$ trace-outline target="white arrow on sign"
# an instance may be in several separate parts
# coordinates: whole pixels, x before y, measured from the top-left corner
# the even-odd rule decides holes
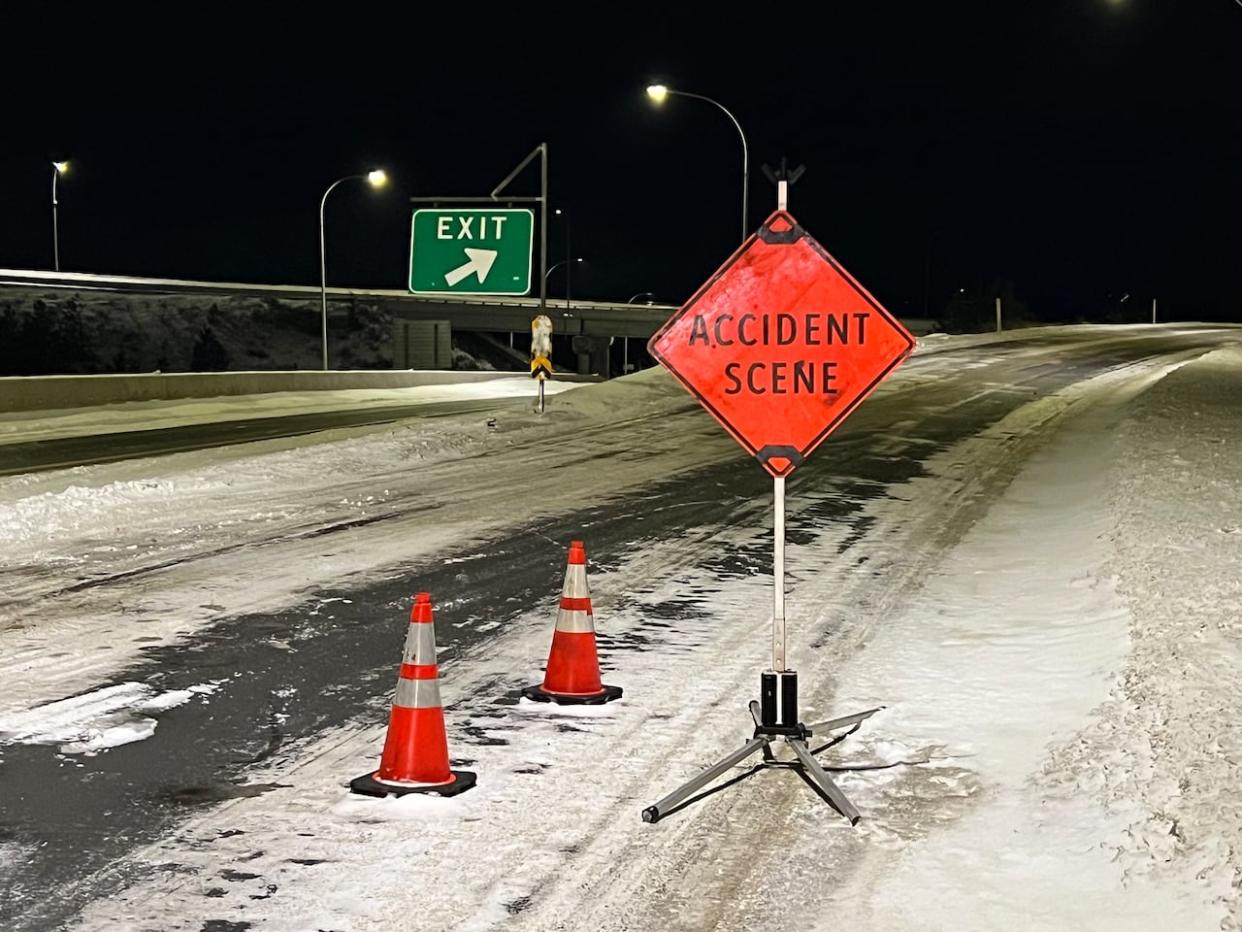
[[[480,285],[484,282],[491,269],[498,254],[497,250],[478,249],[465,247],[464,251],[467,257],[468,261],[462,265],[448,272],[445,276],[446,283],[450,286],[454,286],[468,277],[472,274],[476,275]]]

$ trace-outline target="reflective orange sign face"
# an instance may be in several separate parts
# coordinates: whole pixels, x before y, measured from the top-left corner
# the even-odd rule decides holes
[[[915,347],[912,335],[785,212],[776,211],[649,341],[649,350],[774,477],[789,475]]]

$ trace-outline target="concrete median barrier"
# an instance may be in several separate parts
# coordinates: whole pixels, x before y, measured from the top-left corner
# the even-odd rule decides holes
[[[0,413],[66,409],[130,402],[247,395],[287,392],[406,388],[419,386],[482,382],[499,378],[513,377],[515,373],[499,371],[404,371],[279,372],[161,373],[15,377],[0,377]]]

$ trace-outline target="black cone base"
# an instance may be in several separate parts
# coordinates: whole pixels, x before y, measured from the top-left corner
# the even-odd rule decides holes
[[[621,687],[603,685],[601,692],[597,694],[581,695],[555,693],[544,690],[540,684],[522,689],[522,695],[527,698],[539,702],[550,702],[562,705],[599,705],[621,698],[624,693]]]
[[[375,797],[402,796],[415,793],[451,797],[476,786],[477,775],[472,772],[452,770],[451,773],[453,778],[452,782],[438,785],[416,784],[405,785],[382,782],[376,779],[373,772],[354,779],[350,783],[351,792]]]

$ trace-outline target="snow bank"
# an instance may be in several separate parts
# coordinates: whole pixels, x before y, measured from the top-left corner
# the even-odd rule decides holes
[[[1105,338],[1152,332],[1156,329],[1148,324],[1073,324],[1026,327],[995,332],[963,334],[932,333],[917,337],[916,355],[971,348],[1022,341],[1053,339],[1089,335]],[[1160,332],[1180,332],[1185,328],[1201,333],[1205,331],[1205,326],[1184,322],[1177,324],[1159,324]],[[1236,332],[1242,329],[1239,325],[1224,324],[1206,331]]]
[[[1047,778],[1070,793],[1102,802],[1122,825],[1108,841],[1110,854],[1131,885],[1173,882],[1193,874],[1227,913],[1218,928],[1242,929],[1242,809],[1237,796],[1242,783],[1242,519],[1242,442],[1239,438],[1239,413],[1242,409],[1242,348],[1221,349],[1169,376],[1135,403],[1118,433],[1122,452],[1110,477],[1109,502],[1116,520],[1110,568],[1130,616],[1130,648],[1111,694],[1092,726],[1057,749],[1047,768]]]
[[[878,632],[863,653],[845,669],[838,688],[842,696],[881,697],[891,706],[879,727],[897,743],[932,742],[953,765],[931,779],[914,772],[885,790],[889,800],[866,829],[874,847],[853,880],[834,896],[832,929],[841,921],[856,928],[929,928],[986,931],[1007,927],[1038,930],[1217,928],[1223,911],[1212,901],[1224,892],[1190,870],[1172,871],[1158,881],[1136,877],[1118,858],[1118,846],[1127,833],[1127,823],[1092,793],[1065,790],[1059,749],[1095,725],[1095,711],[1108,697],[1131,650],[1129,614],[1107,567],[1117,515],[1109,508],[1110,471],[1121,451],[1110,442],[1121,414],[1116,406],[1105,406],[1077,419],[1021,473],[1005,497],[969,534],[911,608]],[[889,816],[903,793],[921,794],[933,820],[944,823],[914,843],[902,838],[902,827]],[[1089,765],[1094,773],[1122,749],[1112,740]]]

